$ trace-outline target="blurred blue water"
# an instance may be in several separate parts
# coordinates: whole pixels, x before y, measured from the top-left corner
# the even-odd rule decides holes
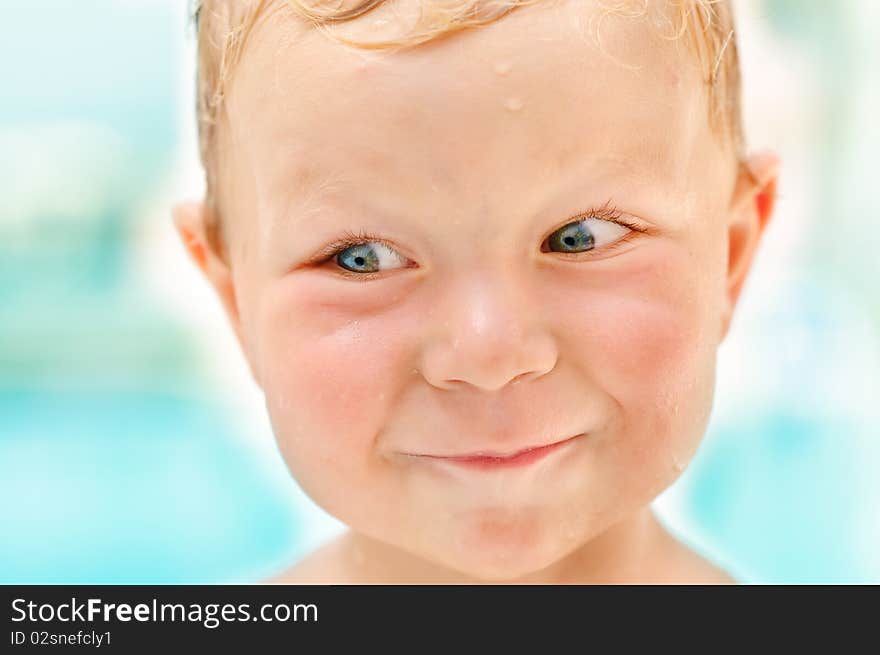
[[[4,3],[4,37],[0,42],[0,76],[9,92],[0,103],[0,194],[5,198],[0,210],[0,583],[155,583],[249,581],[265,575],[266,568],[288,557],[298,540],[297,521],[289,499],[290,487],[281,486],[245,440],[229,428],[231,418],[200,367],[197,340],[176,318],[154,304],[131,264],[136,227],[146,202],[155,201],[174,161],[180,138],[178,91],[187,24],[183,4],[175,0],[73,3],[53,0],[38,4],[21,0]]]
[[[876,504],[880,490],[875,473],[880,457],[880,430],[877,407],[880,385],[876,371],[878,341],[866,308],[858,306],[846,290],[815,275],[791,282],[759,322],[749,327],[747,361],[740,363],[749,374],[741,410],[714,417],[704,444],[682,481],[686,515],[691,516],[710,549],[723,554],[739,568],[743,582],[770,583],[861,583],[880,580],[880,559],[876,543],[880,526]]]
[[[780,414],[763,417],[748,417],[739,424],[729,425],[711,437],[715,443],[692,464],[694,475],[688,494],[688,508],[717,550],[727,554],[742,572],[741,582],[798,584],[805,583],[859,583],[868,580],[869,570],[857,545],[857,529],[870,517],[867,502],[860,503],[858,481],[863,468],[850,452],[836,444],[833,435],[850,433],[859,427],[853,423],[824,423],[812,416],[791,416]]]
[[[152,393],[63,393],[8,392],[0,395],[3,435],[0,444],[0,522],[0,583],[205,583],[250,581],[261,575],[262,567],[290,553],[298,536],[290,504],[268,478],[254,451],[235,438],[224,425],[224,410],[214,404]]]

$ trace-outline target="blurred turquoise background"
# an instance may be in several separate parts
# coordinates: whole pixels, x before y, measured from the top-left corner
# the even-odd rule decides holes
[[[199,196],[202,186],[195,144],[192,79],[193,47],[183,0],[95,0],[88,2],[5,0],[5,37],[0,43],[0,199],[0,567],[0,583],[184,583],[257,581],[300,556],[341,528],[303,496],[280,461],[261,402],[218,305],[173,235],[169,209],[174,199]],[[718,388],[709,433],[689,469],[655,504],[659,514],[679,536],[747,582],[880,582],[880,365],[880,196],[876,193],[880,55],[871,40],[880,19],[880,3],[872,1],[737,1],[748,143],[777,150],[784,160],[778,206],[719,360]]]

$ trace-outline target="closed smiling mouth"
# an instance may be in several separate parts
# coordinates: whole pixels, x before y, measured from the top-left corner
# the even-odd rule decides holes
[[[479,469],[490,469],[523,466],[539,460],[585,435],[582,433],[556,442],[544,445],[530,447],[507,453],[484,451],[451,455],[441,455],[410,453],[406,453],[406,456]]]

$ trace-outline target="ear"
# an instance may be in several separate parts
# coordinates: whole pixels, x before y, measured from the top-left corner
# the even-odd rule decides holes
[[[182,242],[190,257],[199,268],[214,289],[222,304],[255,379],[259,383],[243,334],[231,268],[225,256],[218,249],[218,239],[209,239],[209,231],[213,218],[203,202],[186,202],[175,205],[172,211],[175,227]]]
[[[722,321],[721,340],[725,338],[729,330],[732,317],[759,243],[774,212],[780,161],[779,156],[772,152],[762,152],[751,156],[741,163],[737,175],[737,180],[730,204],[727,230],[728,240],[728,260],[726,301]]]

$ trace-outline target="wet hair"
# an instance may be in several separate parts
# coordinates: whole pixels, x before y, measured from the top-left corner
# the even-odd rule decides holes
[[[257,19],[272,7],[286,10],[338,42],[356,48],[388,51],[415,46],[464,29],[470,29],[496,21],[519,7],[548,3],[553,0],[420,0],[420,11],[416,24],[409,33],[396,39],[380,41],[357,41],[348,39],[330,28],[335,25],[354,20],[394,0],[334,0],[195,0],[192,12],[197,38],[197,111],[200,154],[206,177],[205,199],[208,212],[208,238],[215,251],[225,256],[225,245],[220,234],[220,209],[217,205],[217,167],[216,136],[231,79]],[[632,19],[660,16],[668,24],[657,31],[666,40],[677,40],[685,36],[688,47],[698,60],[707,91],[710,127],[729,146],[737,160],[741,160],[744,147],[741,107],[741,84],[732,0],[597,0],[605,16],[612,15]],[[661,9],[656,15],[650,9]]]

